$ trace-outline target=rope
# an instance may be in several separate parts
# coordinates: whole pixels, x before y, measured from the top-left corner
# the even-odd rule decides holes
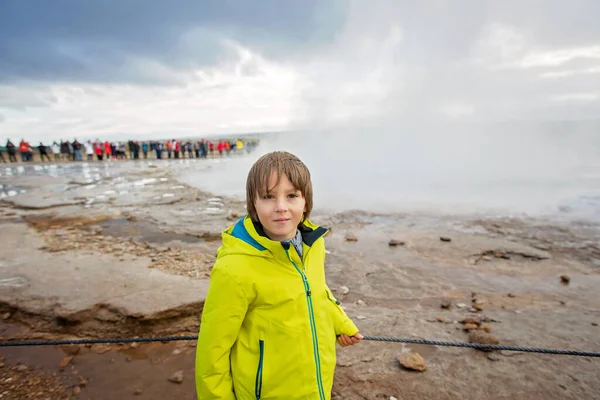
[[[441,346],[471,348],[483,350],[500,350],[520,352],[540,353],[544,354],[563,355],[590,357],[600,357],[600,352],[588,352],[573,350],[565,350],[514,346],[494,345],[474,343],[456,342],[448,342],[429,340],[419,339],[373,336],[365,336],[363,339],[373,341],[381,341],[406,343]]]
[[[600,357],[600,352],[589,352],[574,350],[567,350],[513,346],[493,345],[475,343],[457,342],[449,342],[419,339],[392,337],[370,336],[365,336],[363,340],[386,342],[392,342],[453,347],[472,348],[482,350],[499,350],[521,352],[589,357]],[[50,340],[46,341],[42,340],[35,341],[10,341],[0,342],[0,347],[38,346],[61,345],[105,344],[130,343],[137,343],[160,342],[197,340],[199,336],[175,336],[136,338],[85,339],[65,340]]]

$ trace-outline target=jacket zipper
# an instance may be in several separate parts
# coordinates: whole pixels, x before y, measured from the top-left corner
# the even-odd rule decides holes
[[[315,361],[316,371],[316,376],[319,393],[319,398],[322,400],[326,399],[324,392],[322,380],[322,376],[320,362],[320,358],[316,325],[314,314],[314,310],[312,302],[312,295],[309,283],[305,273],[291,259],[288,250],[286,250],[286,254],[289,260],[302,278],[308,307],[313,347],[313,353]]]
[[[257,400],[260,400],[261,396],[262,388],[263,362],[264,364],[264,341],[259,339],[259,344],[260,352],[259,359],[256,376],[255,387],[255,395]]]

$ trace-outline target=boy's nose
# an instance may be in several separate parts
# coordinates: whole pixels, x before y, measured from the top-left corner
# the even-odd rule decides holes
[[[287,203],[282,199],[281,199],[277,201],[277,210],[278,212],[282,212],[287,210]]]

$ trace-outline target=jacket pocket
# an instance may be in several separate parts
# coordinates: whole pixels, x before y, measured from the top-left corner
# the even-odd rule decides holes
[[[264,340],[259,340],[259,359],[257,369],[255,385],[255,395],[257,400],[261,399],[262,387],[263,374],[264,356]]]
[[[326,290],[326,292],[328,300],[335,304],[340,311],[342,311],[341,306],[339,301],[333,297],[329,291],[330,290]]]

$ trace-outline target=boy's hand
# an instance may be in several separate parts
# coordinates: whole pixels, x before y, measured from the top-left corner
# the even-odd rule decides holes
[[[344,334],[340,335],[338,338],[338,343],[343,347],[344,347],[356,344],[364,338],[363,334],[358,333],[353,336],[348,336]]]

